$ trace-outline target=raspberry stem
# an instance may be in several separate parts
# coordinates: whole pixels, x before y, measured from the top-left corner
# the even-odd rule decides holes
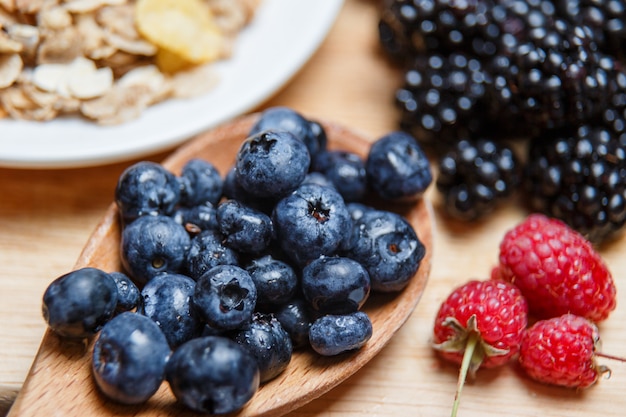
[[[475,360],[474,355],[476,347],[480,339],[480,335],[475,332],[471,332],[468,336],[457,383],[457,387],[454,400],[451,417],[456,417],[458,410],[462,390],[470,367]]]
[[[626,358],[616,356],[609,354],[604,353],[595,351],[594,354],[595,356],[602,357],[608,359],[622,362],[626,362]]]

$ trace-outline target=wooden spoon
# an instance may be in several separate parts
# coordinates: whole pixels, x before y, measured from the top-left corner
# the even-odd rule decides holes
[[[362,349],[334,357],[323,357],[310,350],[296,351],[287,369],[278,377],[261,386],[253,398],[236,416],[278,416],[289,412],[324,394],[360,369],[380,351],[411,314],[423,293],[431,267],[433,218],[431,205],[425,199],[414,205],[400,207],[399,211],[410,221],[427,250],[418,272],[405,289],[397,294],[373,294],[364,308],[373,322],[373,336]],[[197,415],[177,404],[167,384],[163,383],[157,394],[142,406],[124,406],[113,403],[100,394],[92,379],[90,364],[91,341],[80,343],[67,343],[48,329],[23,387],[8,416],[115,416],[119,415],[164,416],[192,416]],[[173,153],[162,164],[178,175],[185,162],[192,158],[204,158],[212,162],[223,175],[227,172],[241,143],[258,115],[247,115],[199,136]],[[93,266],[108,271],[122,270],[119,254],[120,229],[117,208],[112,204],[84,247],[75,267]],[[332,123],[323,123],[329,139],[329,148],[352,151],[363,156],[367,154],[371,141],[353,131]]]

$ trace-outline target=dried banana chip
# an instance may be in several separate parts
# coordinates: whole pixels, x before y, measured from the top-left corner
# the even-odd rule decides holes
[[[210,10],[206,4],[199,0],[138,0],[136,5],[135,18],[138,31],[148,40],[159,47],[169,51],[192,63],[198,64],[214,61],[222,55],[223,37],[214,21]]]
[[[180,56],[168,50],[162,49],[158,49],[156,56],[156,64],[159,69],[165,73],[172,74],[177,72],[188,68],[194,65]]]

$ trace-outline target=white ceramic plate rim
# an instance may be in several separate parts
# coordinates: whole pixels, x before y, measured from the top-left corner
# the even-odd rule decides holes
[[[116,126],[101,126],[78,117],[59,118],[48,122],[35,122],[6,119],[0,120],[0,166],[23,168],[62,168],[92,166],[135,158],[172,147],[207,129],[214,127],[261,104],[291,79],[317,49],[326,36],[343,4],[343,0],[263,0],[254,21],[238,37],[233,57],[214,65],[221,79],[214,90],[198,98],[183,100],[169,100],[148,108],[139,119]]]

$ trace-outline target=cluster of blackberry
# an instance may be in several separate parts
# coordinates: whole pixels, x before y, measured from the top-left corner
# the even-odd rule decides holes
[[[414,136],[439,162],[438,188],[443,194],[444,207],[451,216],[473,220],[484,216],[517,188],[528,194],[529,208],[561,219],[596,243],[606,240],[622,229],[626,222],[626,101],[626,0],[384,0],[379,21],[380,44],[389,57],[404,68],[404,83],[394,94],[400,113],[400,127]],[[525,154],[516,158],[513,148],[525,150]]]

